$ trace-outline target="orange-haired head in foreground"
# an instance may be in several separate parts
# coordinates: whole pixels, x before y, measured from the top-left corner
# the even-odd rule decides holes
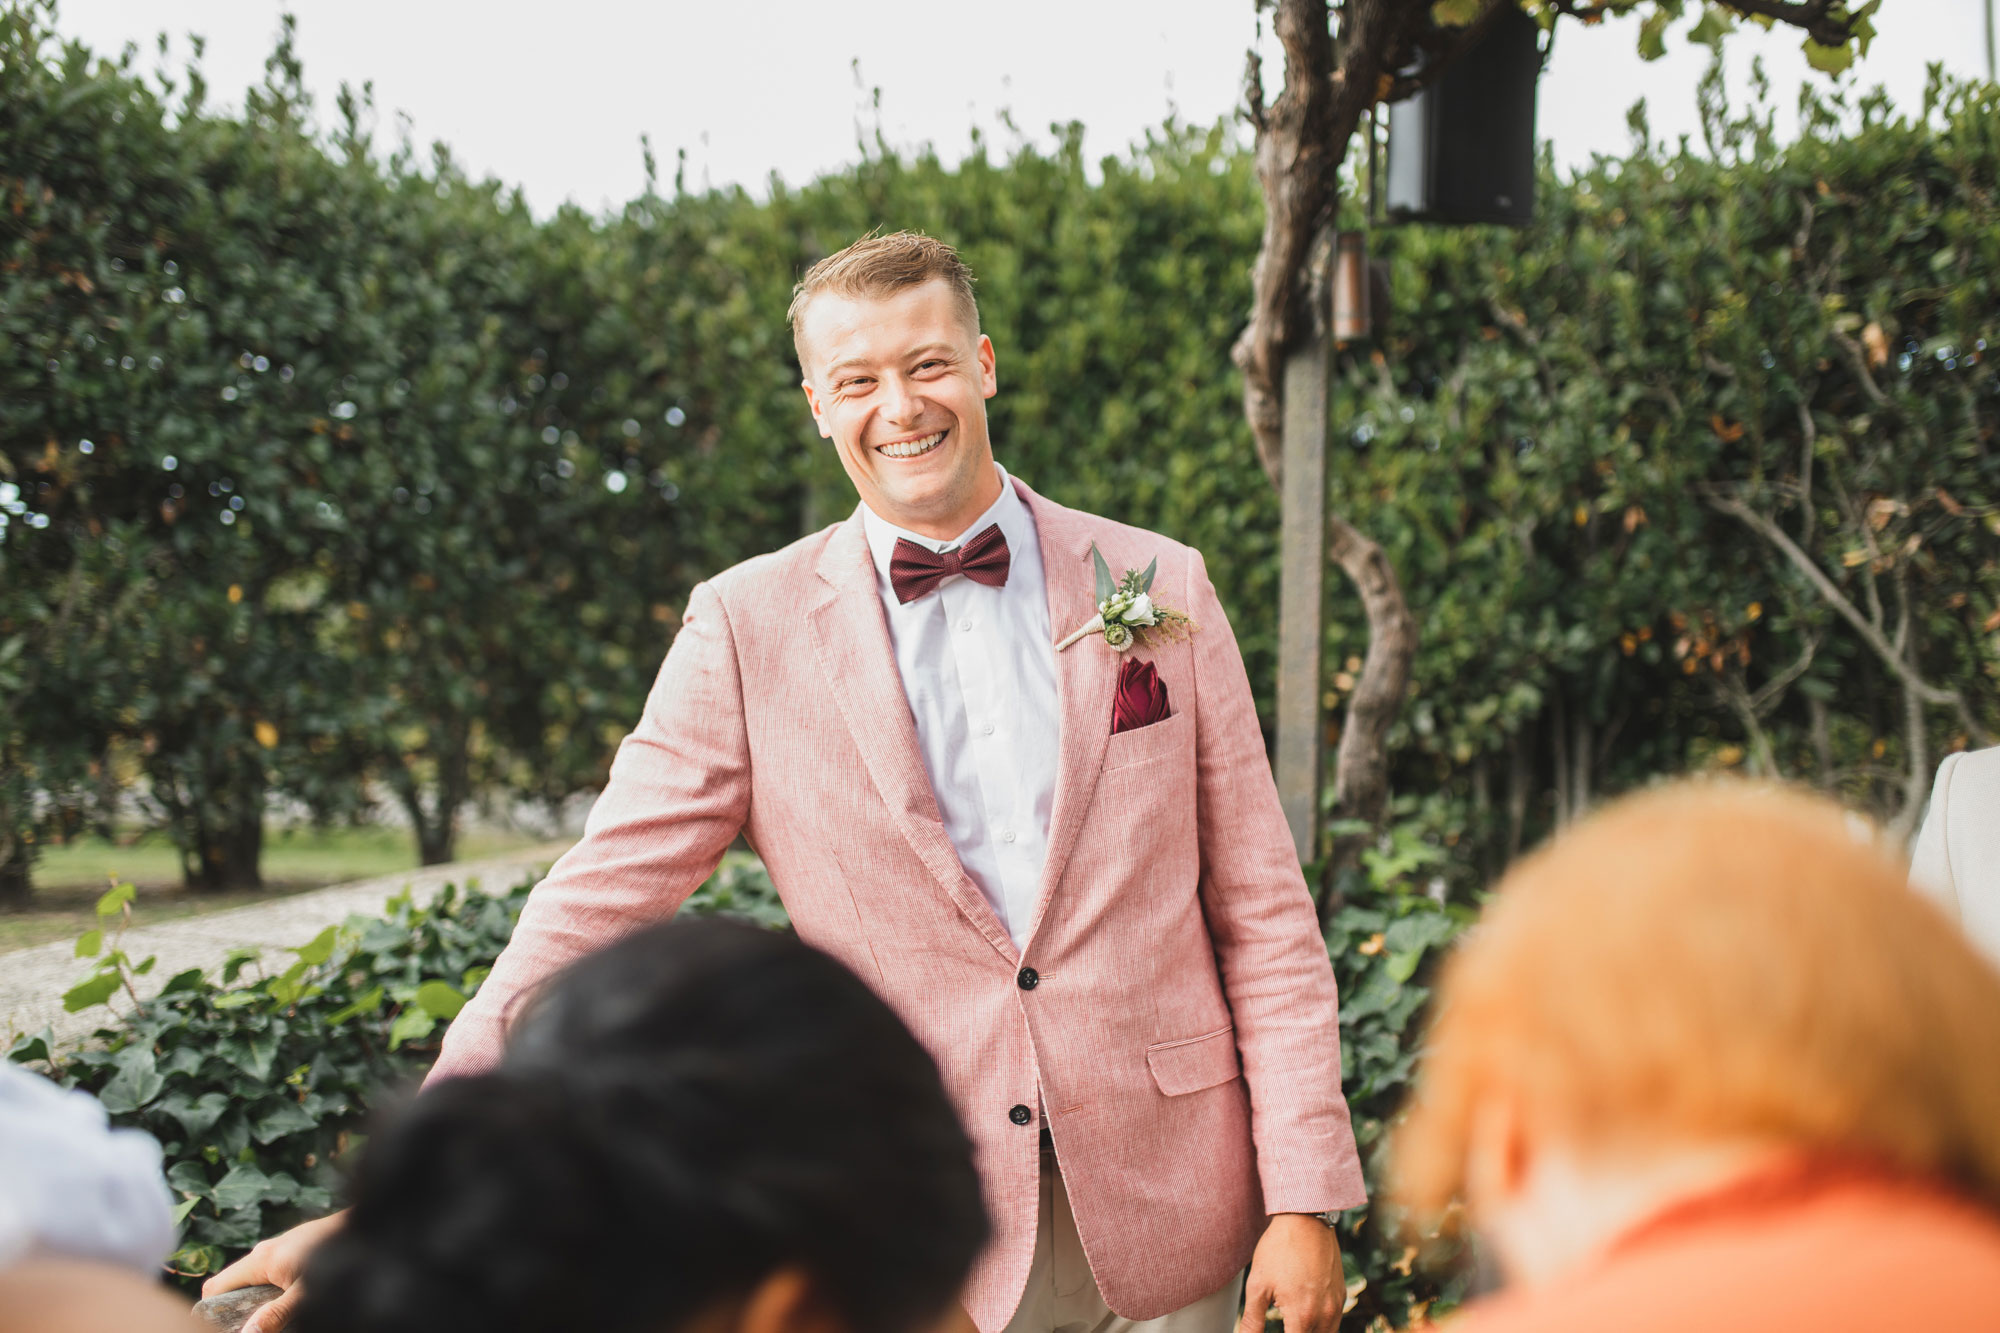
[[[1453,1198],[1468,1193],[1479,1225],[1484,1126],[1498,1114],[1517,1144],[1560,1147],[1570,1158],[1640,1160],[1655,1149],[1696,1154],[1711,1144],[1747,1151],[1831,1153],[1942,1181],[2000,1208],[2000,981],[1945,919],[1908,890],[1905,870],[1857,819],[1827,800],[1771,785],[1689,781],[1618,801],[1508,873],[1485,916],[1444,971],[1438,1018],[1414,1103],[1396,1144],[1397,1194],[1421,1218],[1437,1220]]]

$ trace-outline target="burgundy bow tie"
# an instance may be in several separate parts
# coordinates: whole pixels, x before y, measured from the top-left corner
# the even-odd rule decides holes
[[[906,604],[934,590],[945,578],[957,574],[991,587],[1004,586],[1008,577],[1011,555],[1004,536],[997,523],[985,528],[957,547],[940,553],[904,538],[897,538],[890,562],[890,581],[900,603]]]

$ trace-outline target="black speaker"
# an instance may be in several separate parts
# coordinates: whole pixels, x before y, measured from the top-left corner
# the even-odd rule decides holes
[[[1386,193],[1391,219],[1456,224],[1485,223],[1524,226],[1533,219],[1536,89],[1542,62],[1539,24],[1511,4],[1431,87],[1390,107]]]

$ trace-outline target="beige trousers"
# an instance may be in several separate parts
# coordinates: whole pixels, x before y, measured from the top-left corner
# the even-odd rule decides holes
[[[1231,1333],[1240,1310],[1244,1274],[1238,1273],[1219,1290],[1183,1308],[1151,1320],[1133,1321],[1113,1313],[1101,1298],[1082,1247],[1055,1155],[1044,1149],[1041,1161],[1041,1194],[1035,1255],[1021,1303],[1004,1333]]]

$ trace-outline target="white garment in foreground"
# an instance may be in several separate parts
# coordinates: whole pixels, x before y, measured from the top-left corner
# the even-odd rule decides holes
[[[1041,1171],[1041,1198],[1035,1253],[1022,1301],[1003,1333],[1231,1333],[1240,1314],[1244,1277],[1240,1272],[1220,1289],[1190,1305],[1151,1320],[1135,1321],[1116,1314],[1106,1305],[1093,1278],[1078,1234],[1055,1154],[1043,1148]]]
[[[921,754],[947,832],[966,871],[993,907],[1018,949],[1025,947],[1040,893],[1059,756],[1060,711],[1043,559],[1034,519],[998,464],[1001,497],[957,538],[944,543],[897,528],[863,505],[861,511],[898,670],[913,715]],[[949,549],[996,522],[1008,543],[1011,564],[1007,583],[996,589],[956,575],[907,605],[899,602],[889,579],[889,562],[898,537],[937,551]]]
[[[1938,902],[1961,926],[1971,943],[2000,968],[2000,747],[1948,755],[1939,766],[1928,811],[1915,843],[1911,874],[1914,885]]]
[[[163,1177],[161,1146],[144,1131],[110,1127],[104,1107],[88,1093],[69,1091],[17,1065],[0,1062],[0,1269],[30,1257],[59,1257],[115,1263],[152,1277],[175,1245],[171,1198]]]

